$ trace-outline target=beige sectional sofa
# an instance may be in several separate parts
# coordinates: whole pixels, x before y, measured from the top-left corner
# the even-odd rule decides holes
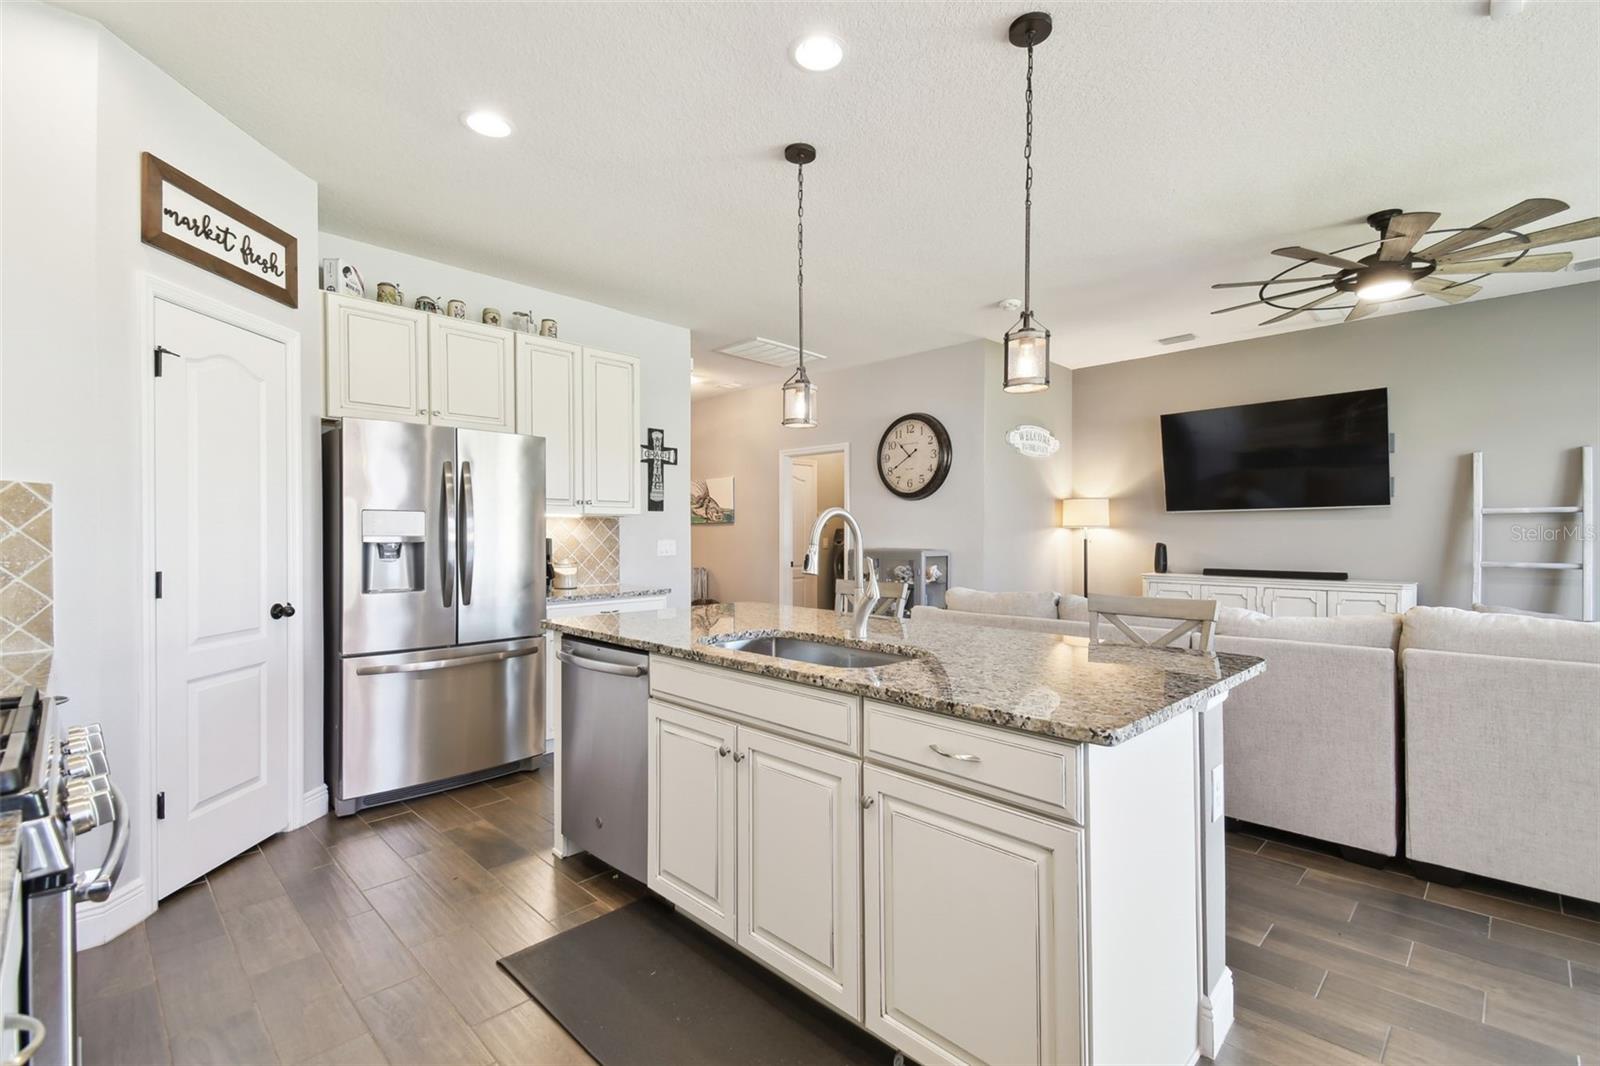
[[[1228,816],[1387,857],[1405,852],[1414,861],[1600,901],[1600,625],[1512,614],[1420,606],[1402,615],[1323,619],[1280,618],[1223,607],[1218,616],[1216,649],[1265,657],[1268,671],[1230,694],[1224,718]],[[916,608],[951,620],[1087,636],[1086,600],[1054,593],[989,593],[951,588],[946,611]]]

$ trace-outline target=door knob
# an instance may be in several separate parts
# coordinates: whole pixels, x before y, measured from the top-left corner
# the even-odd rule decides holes
[[[275,620],[292,617],[296,614],[296,610],[292,604],[280,604],[274,603],[269,610],[270,617]]]

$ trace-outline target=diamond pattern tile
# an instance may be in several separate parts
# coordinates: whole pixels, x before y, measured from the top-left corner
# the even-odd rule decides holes
[[[49,671],[53,634],[52,489],[47,484],[16,481],[0,481],[0,694],[9,694],[25,686],[43,684]]]
[[[550,518],[547,523],[547,535],[551,538],[554,557],[557,562],[572,562],[576,564],[578,585],[614,584],[620,582],[619,524],[616,518],[587,517],[583,518]]]

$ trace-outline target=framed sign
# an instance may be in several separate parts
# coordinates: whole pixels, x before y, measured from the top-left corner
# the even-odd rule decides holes
[[[141,241],[290,307],[298,307],[297,239],[188,175],[146,152],[142,154]]]

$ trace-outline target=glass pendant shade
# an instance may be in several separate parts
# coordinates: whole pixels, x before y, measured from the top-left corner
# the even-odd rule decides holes
[[[1021,322],[1004,336],[1004,391],[1014,393],[1041,392],[1049,387],[1049,331],[1025,316]]]
[[[792,428],[816,428],[815,387],[810,381],[805,369],[801,365],[782,387],[782,426]]]

